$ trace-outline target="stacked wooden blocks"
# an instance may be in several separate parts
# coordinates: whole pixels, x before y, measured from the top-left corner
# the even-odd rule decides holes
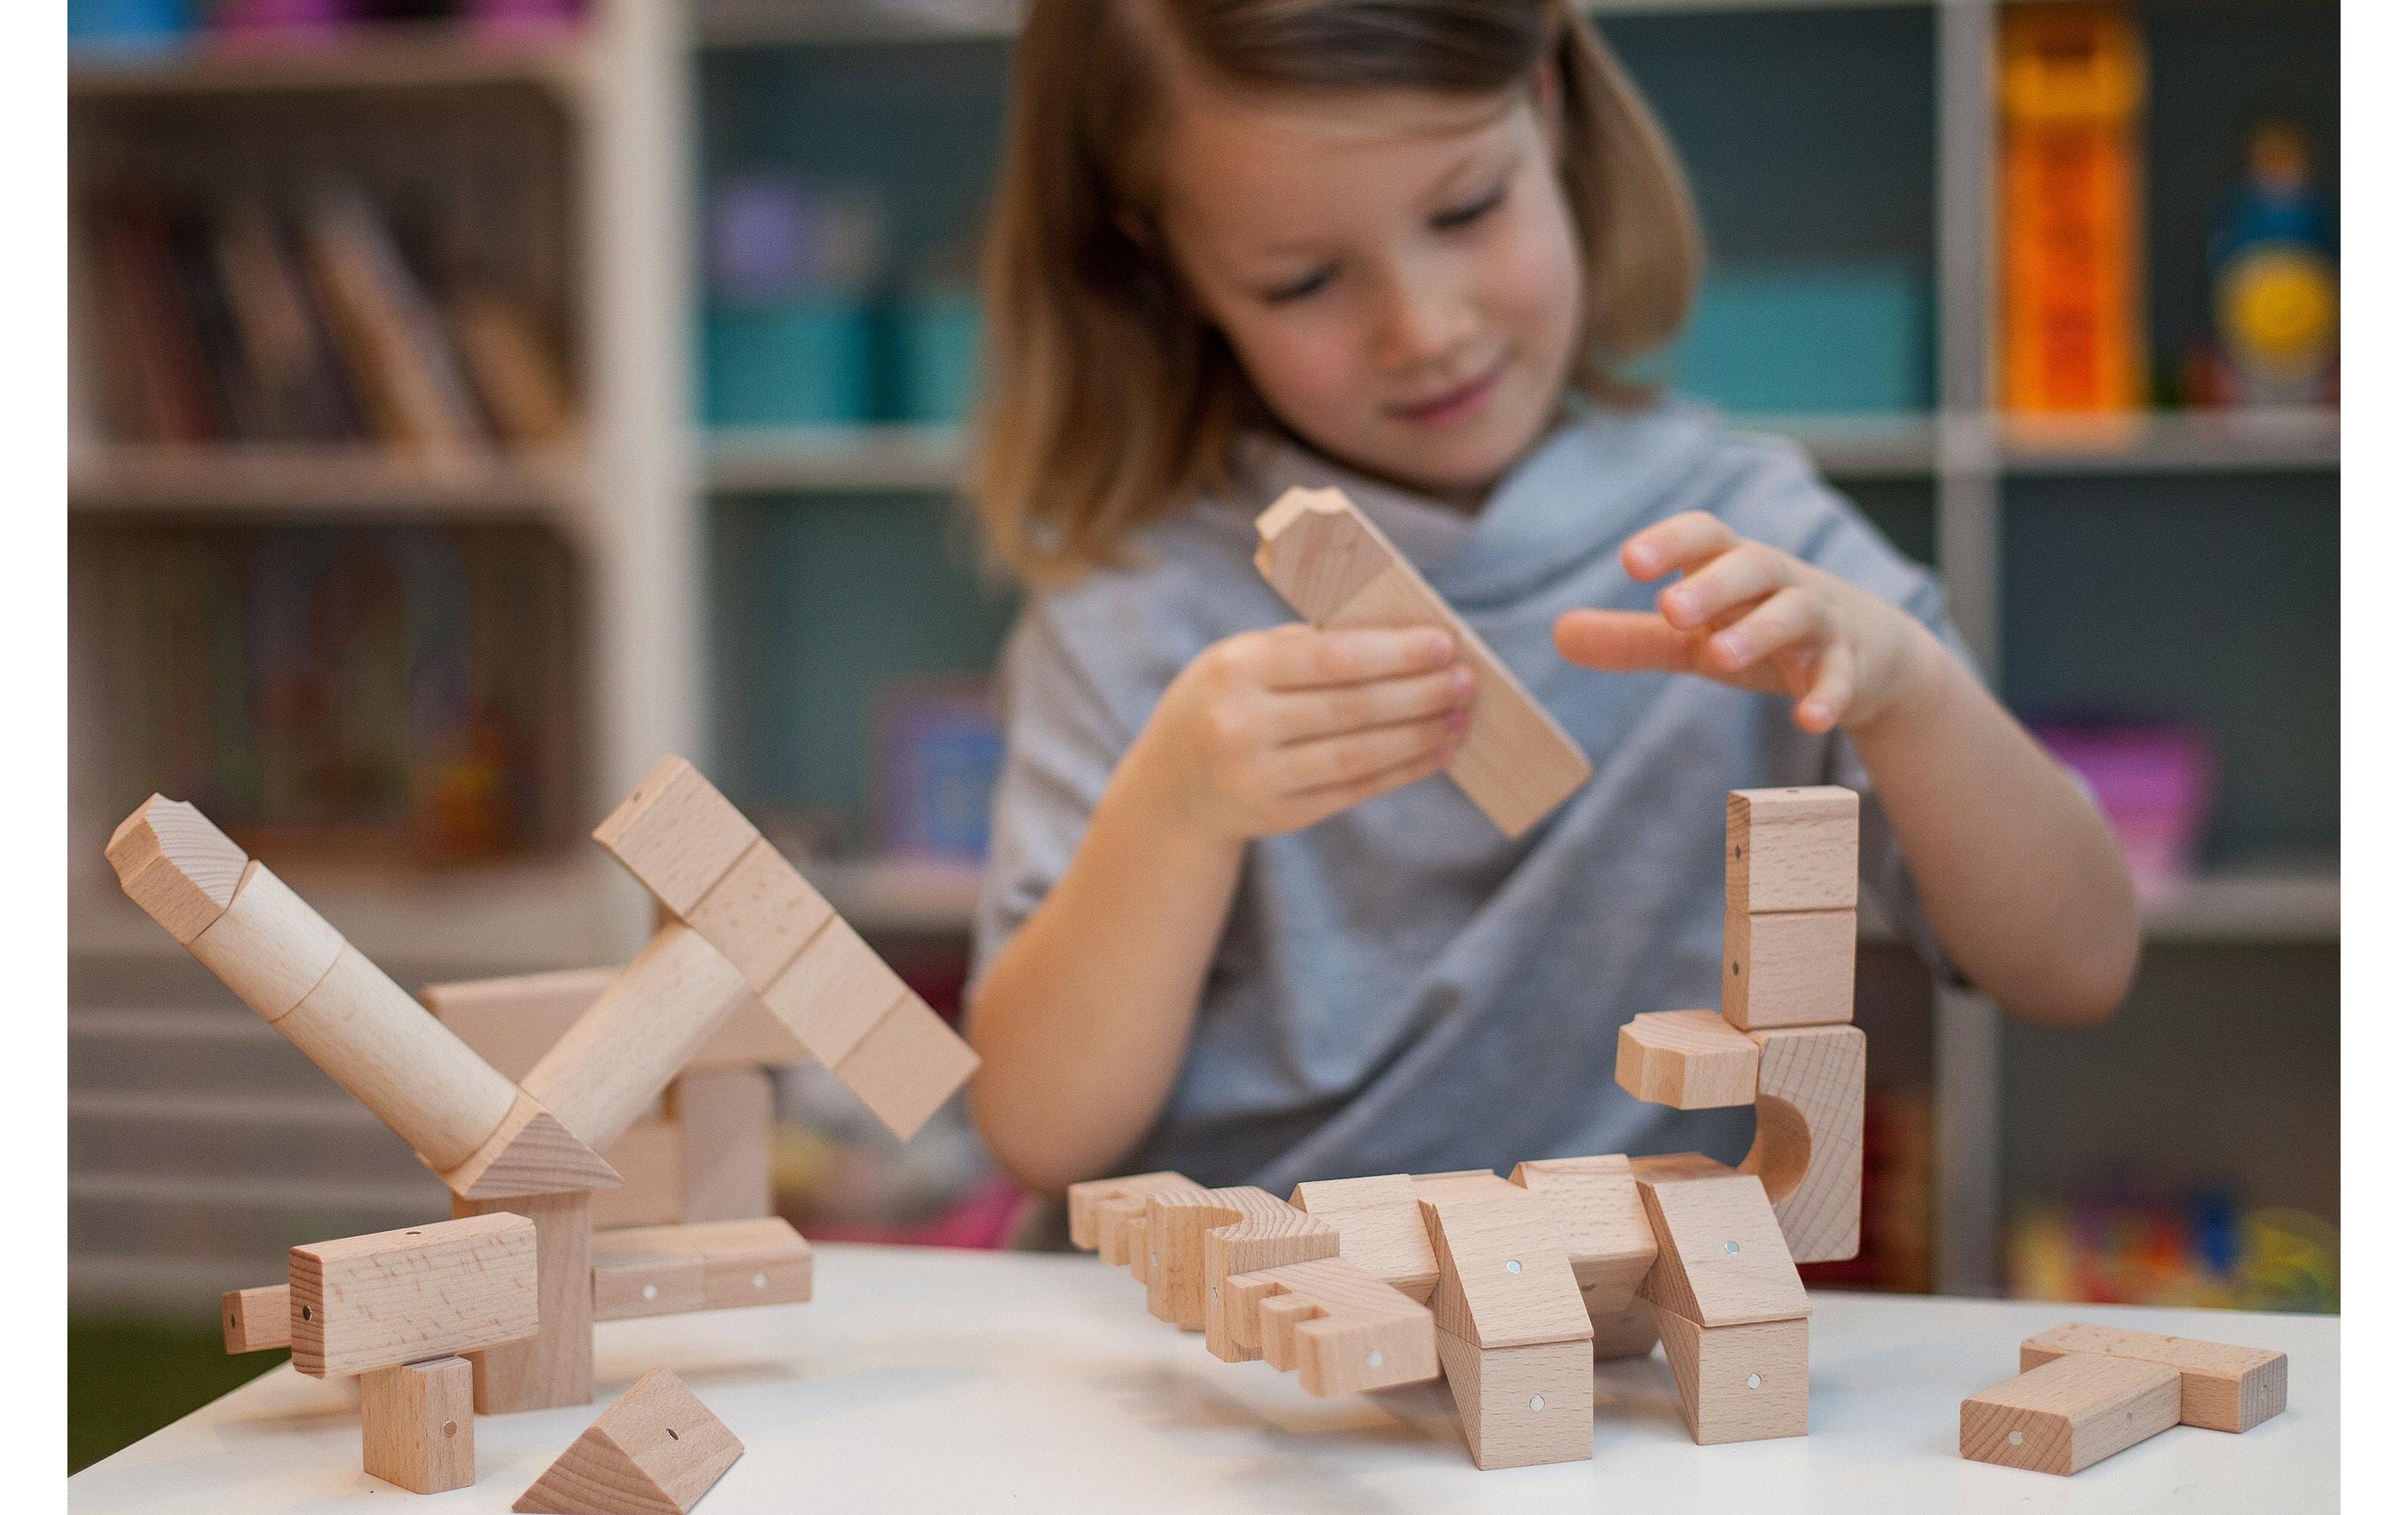
[[[1638,1185],[1659,1247],[1646,1289],[1689,1431],[1698,1445],[1801,1436],[1807,1433],[1808,1302],[1794,1262],[1759,1180],[1751,1174],[1639,1179]]]
[[[2068,1476],[2176,1424],[2240,1434],[2285,1409],[2288,1362],[2281,1352],[2072,1322],[2024,1341],[2018,1376],[1961,1402],[1960,1455],[1966,1459]]]

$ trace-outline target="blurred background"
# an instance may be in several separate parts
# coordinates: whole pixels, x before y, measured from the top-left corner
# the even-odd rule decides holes
[[[953,494],[980,327],[971,273],[1007,89],[1015,7],[996,0],[70,0],[70,1465],[81,1465],[262,1369],[219,1350],[216,1293],[276,1277],[290,1245],[442,1214],[445,1191],[405,1148],[123,899],[101,855],[110,827],[153,789],[199,803],[405,985],[624,961],[645,936],[643,899],[583,835],[666,750],[694,756],[940,1010],[956,1008],[998,741],[983,685],[1014,600],[982,574]],[[1872,1054],[1865,1255],[1812,1281],[1888,1289],[2335,1311],[2339,1305],[2338,4],[2322,0],[1612,0],[1589,7],[1666,122],[1693,177],[1713,251],[1701,308],[1660,372],[1749,426],[1796,436],[1905,552],[1934,566],[1995,685],[2106,802],[2148,906],[2148,950],[2131,1003],[2105,1030],[2074,1036],[2018,1026],[1930,979],[1870,918],[1857,993]],[[813,1067],[778,1076],[777,1205],[810,1236],[999,1245],[1019,1208],[955,1107],[899,1149]]]

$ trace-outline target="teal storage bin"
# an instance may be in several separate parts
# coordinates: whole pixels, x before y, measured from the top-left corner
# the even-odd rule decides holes
[[[978,375],[981,319],[980,304],[974,293],[965,290],[936,289],[918,292],[898,302],[896,323],[902,420],[914,422],[956,423],[967,418],[974,397]]]
[[[872,325],[870,309],[858,300],[835,296],[798,296],[771,302],[722,303],[707,311],[702,343],[703,416],[713,426],[840,424],[867,422],[873,418]]]
[[[1654,378],[1669,378],[1677,389],[1735,412],[1778,413],[1922,411],[1933,406],[1932,300],[1928,278],[1907,266],[1804,264],[1719,269],[1707,278],[1692,320],[1667,361],[1650,365]]]

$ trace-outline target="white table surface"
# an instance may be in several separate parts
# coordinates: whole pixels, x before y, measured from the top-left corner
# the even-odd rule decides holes
[[[812,1304],[609,1322],[597,1328],[597,1404],[477,1420],[478,1483],[439,1496],[412,1496],[361,1473],[354,1384],[308,1379],[283,1365],[69,1480],[74,1511],[503,1511],[624,1386],[652,1365],[670,1366],[744,1442],[747,1451],[700,1506],[700,1515],[772,1511],[1327,1511],[1346,1515],[1429,1510],[1711,1510],[1729,1515],[1902,1510],[2321,1510],[2338,1508],[2338,1319],[1816,1293],[1811,1332],[1811,1436],[1700,1449],[1687,1438],[1662,1356],[1599,1365],[1594,1461],[1484,1473],[1469,1465],[1442,1384],[1318,1401],[1264,1364],[1223,1365],[1192,1335],[1152,1320],[1134,1279],[1090,1258],[824,1245]],[[1958,1400],[2014,1374],[2021,1338],[2074,1318],[2281,1350],[2290,1354],[2288,1411],[2242,1436],[2179,1426],[2069,1479],[1964,1462],[1956,1455]]]

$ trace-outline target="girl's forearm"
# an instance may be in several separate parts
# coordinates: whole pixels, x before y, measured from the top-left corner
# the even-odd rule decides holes
[[[1143,1136],[1162,1111],[1185,1052],[1203,980],[1236,888],[1244,843],[1199,832],[1151,780],[1142,738],[1106,787],[1077,852],[1049,895],[993,962],[968,1009],[969,1037],[982,1063],[970,1086],[978,1123],[996,1159],[1025,1186],[1049,1191],[1110,1170]]]
[[[2091,1024],[2114,1012],[2128,987],[2139,951],[2138,911],[2119,848],[2092,803],[1970,671],[1918,625],[1914,691],[1850,734],[1867,766],[1940,940],[1967,977],[2006,1010],[2025,1020],[2065,1025]]]

